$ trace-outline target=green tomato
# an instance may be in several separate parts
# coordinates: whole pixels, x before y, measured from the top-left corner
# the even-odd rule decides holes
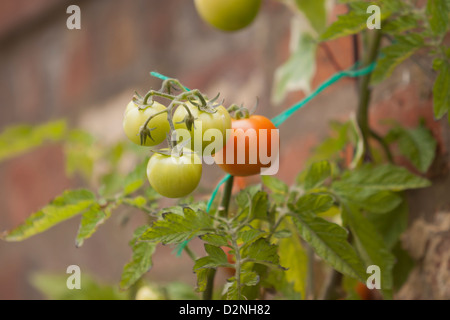
[[[200,181],[202,173],[202,166],[200,157],[190,150],[191,149],[184,148],[181,156],[172,155],[172,156],[156,153],[150,158],[147,167],[147,175],[150,185],[161,195],[168,198],[180,198],[188,195],[194,191],[198,185]]]
[[[255,18],[259,10],[262,0],[195,0],[195,4],[197,11],[202,18],[204,20],[213,26],[224,31],[235,31],[243,28],[249,25]]]
[[[188,102],[187,105],[193,117],[196,119],[193,125],[189,131],[191,140],[191,149],[200,152],[196,147],[196,139],[201,139],[201,143],[197,141],[197,145],[202,147],[202,155],[205,150],[205,148],[215,140],[215,136],[211,142],[204,138],[205,132],[210,129],[217,129],[217,133],[222,139],[222,147],[225,146],[227,139],[227,130],[231,128],[231,118],[227,110],[222,106],[215,108],[216,112],[214,113],[210,113],[202,111],[198,108]],[[183,121],[188,114],[188,111],[182,106],[178,106],[174,113],[173,119],[175,130],[183,129],[188,130],[186,125]],[[220,150],[214,150],[213,148],[211,155]]]
[[[140,133],[140,129],[145,123],[150,116],[158,112],[165,110],[165,106],[157,102],[155,102],[150,106],[141,111],[135,103],[131,101],[125,110],[123,122],[123,128],[126,135],[131,141],[138,145],[141,145]],[[154,118],[148,123],[147,128],[151,129],[156,128],[150,132],[153,140],[147,137],[144,146],[155,146],[163,142],[166,138],[166,134],[170,132],[170,127],[166,113],[162,113]]]

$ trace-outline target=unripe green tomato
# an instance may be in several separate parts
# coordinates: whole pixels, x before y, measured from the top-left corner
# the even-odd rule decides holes
[[[194,153],[190,149],[184,148],[181,156],[172,155],[172,156],[156,153],[150,158],[147,167],[147,175],[150,185],[161,195],[168,198],[179,198],[187,196],[195,190],[200,181],[202,173],[202,166],[200,157]]]
[[[191,141],[190,147],[192,150],[199,151],[200,150],[195,150],[195,139],[202,139],[201,143],[196,143],[202,146],[202,155],[205,148],[213,141],[204,140],[203,138],[206,131],[210,129],[217,129],[222,136],[222,148],[227,143],[227,130],[231,128],[231,118],[227,110],[222,106],[217,107],[215,113],[210,113],[201,111],[196,107],[188,102],[187,105],[192,115],[196,120],[197,123],[189,130]],[[188,114],[188,111],[182,106],[178,106],[174,113],[173,120],[175,129],[187,129],[186,125],[183,121]],[[220,150],[214,150],[211,155],[212,155]],[[201,133],[199,132],[200,128],[199,120],[201,123]]]
[[[235,31],[243,28],[249,25],[255,18],[259,10],[262,0],[195,0],[195,4],[197,11],[202,18],[204,20],[213,26],[224,31]]]
[[[140,133],[140,129],[145,123],[150,116],[166,109],[165,105],[155,102],[150,106],[141,111],[135,103],[131,101],[125,110],[123,122],[123,128],[126,135],[131,141],[138,145],[141,145]],[[144,146],[155,146],[163,142],[166,138],[166,134],[170,132],[170,127],[166,113],[162,113],[151,120],[147,126],[150,129],[155,128],[157,129],[151,131],[151,135],[153,140],[147,137]]]

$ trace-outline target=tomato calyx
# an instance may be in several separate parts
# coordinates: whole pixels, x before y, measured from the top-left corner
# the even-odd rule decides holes
[[[227,110],[230,114],[234,112],[234,119],[238,120],[241,119],[247,119],[253,114],[254,114],[258,106],[259,102],[259,98],[257,96],[255,104],[250,110],[246,108],[245,108],[242,103],[240,106],[236,104],[232,104]]]

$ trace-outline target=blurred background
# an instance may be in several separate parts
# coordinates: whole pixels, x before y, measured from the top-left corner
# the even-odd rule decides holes
[[[123,113],[135,90],[143,94],[150,88],[159,89],[161,81],[150,76],[149,71],[156,71],[179,80],[189,88],[197,88],[211,97],[220,92],[227,106],[233,103],[253,106],[257,96],[260,102],[257,112],[271,118],[304,97],[302,92],[292,93],[279,105],[271,104],[271,92],[275,70],[289,57],[290,20],[293,14],[285,5],[273,0],[264,1],[260,14],[249,28],[233,33],[225,33],[209,27],[198,16],[191,0],[98,0],[94,1],[36,0],[0,0],[0,132],[9,126],[23,123],[38,124],[57,119],[66,119],[71,125],[88,131],[106,143],[125,139],[122,129]],[[30,284],[30,277],[37,272],[65,274],[67,266],[74,264],[106,283],[118,283],[124,265],[132,255],[128,243],[134,230],[144,219],[134,214],[127,225],[121,226],[122,215],[117,214],[80,248],[76,250],[74,242],[80,218],[65,222],[42,234],[20,243],[0,243],[0,299],[41,299],[46,298]],[[416,63],[407,62],[376,89],[370,111],[372,124],[382,133],[388,131],[380,119],[394,119],[407,126],[416,126],[422,118],[438,141],[439,160],[427,174],[435,183],[431,189],[411,192],[411,220],[421,216],[432,222],[437,212],[448,210],[450,132],[447,120],[435,121],[432,113],[431,84],[429,77]],[[50,144],[0,164],[0,231],[13,228],[66,189],[83,185],[80,177],[67,177],[64,166],[64,154],[61,145]],[[280,127],[281,141],[280,171],[277,176],[288,183],[292,183],[297,173],[303,169],[311,149],[329,134],[329,121],[348,119],[355,110],[358,98],[354,80],[345,79],[328,89]],[[317,66],[312,83],[313,89],[336,72],[336,64],[345,69],[354,64],[350,37],[328,42],[328,48],[319,47],[316,53]],[[189,266],[191,261],[185,256],[176,258],[171,247],[160,247],[154,257],[154,266],[148,277],[151,281],[160,282],[176,280],[195,285],[195,277]],[[208,194],[223,175],[217,167],[209,166],[202,178],[200,190]],[[81,7],[81,30],[68,30],[66,9],[71,3]],[[330,21],[347,9],[330,2]]]

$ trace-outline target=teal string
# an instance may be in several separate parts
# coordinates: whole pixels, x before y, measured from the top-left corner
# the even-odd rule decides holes
[[[361,69],[357,69],[359,64],[357,63],[349,69],[341,71],[335,74],[316,88],[312,93],[296,104],[271,119],[275,126],[278,127],[294,114],[297,111],[313,99],[323,91],[344,77],[359,77],[371,73],[374,69],[376,65],[376,61]],[[207,204],[206,212],[209,213],[214,200],[220,188],[231,176],[228,174],[217,184]],[[190,240],[186,240],[177,247],[177,256],[180,256],[185,247],[186,247]],[[162,80],[168,80],[170,78],[157,72],[151,72],[151,75]],[[185,87],[186,90],[190,91],[191,90]]]

